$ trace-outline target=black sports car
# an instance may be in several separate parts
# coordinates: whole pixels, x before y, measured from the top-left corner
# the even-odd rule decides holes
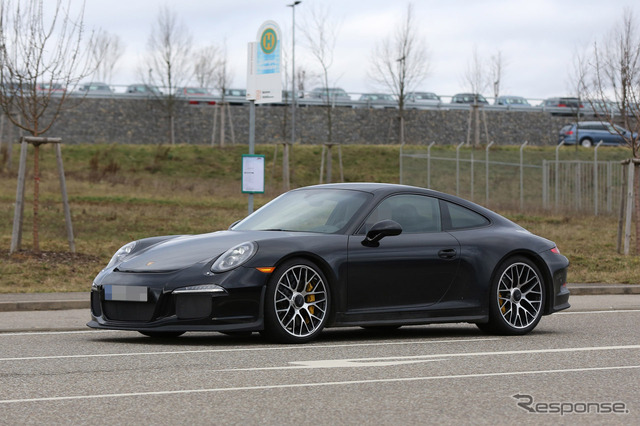
[[[568,261],[552,242],[531,233],[494,212],[457,197],[421,188],[390,184],[358,183],[313,186],[289,191],[226,230],[207,234],[156,237],[130,242],[117,251],[105,269],[98,274],[91,287],[91,328],[134,330],[153,337],[173,337],[188,331],[215,331],[231,334],[258,331],[275,341],[296,343],[309,341],[329,326],[398,327],[403,325],[451,322],[474,322],[481,330],[503,334],[524,334],[530,332],[543,316],[569,307],[566,283]]]

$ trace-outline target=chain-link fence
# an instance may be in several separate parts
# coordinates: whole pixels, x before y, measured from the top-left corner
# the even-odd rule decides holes
[[[515,210],[523,212],[542,209],[561,212],[583,212],[597,215],[618,213],[623,195],[624,172],[619,160],[597,160],[597,151],[582,151],[582,156],[591,155],[593,160],[557,160],[549,155],[549,151],[533,147],[529,148],[526,144],[507,150],[492,150],[491,145],[477,149],[461,144],[454,148],[438,149],[431,144],[426,150],[403,150],[401,156],[401,181],[405,184],[425,187],[459,196],[492,208]]]

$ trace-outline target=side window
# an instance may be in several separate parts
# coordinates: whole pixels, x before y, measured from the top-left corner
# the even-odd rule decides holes
[[[489,225],[490,222],[483,216],[471,210],[453,203],[445,202],[448,212],[448,218],[450,223],[445,227],[448,229],[455,230],[473,228],[481,227]]]
[[[391,196],[380,203],[367,219],[364,228],[360,231],[365,233],[374,224],[382,220],[393,220],[401,225],[404,233],[416,233],[437,232],[441,231],[441,220],[438,200],[430,197],[412,194]]]

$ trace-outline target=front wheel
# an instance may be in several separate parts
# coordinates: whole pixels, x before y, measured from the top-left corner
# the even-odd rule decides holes
[[[526,258],[517,256],[509,259],[499,266],[491,288],[489,316],[489,322],[484,324],[477,324],[481,330],[508,335],[525,335],[535,328],[541,318],[544,306],[545,296],[545,288],[542,276],[535,264]]]
[[[305,343],[316,337],[322,330],[328,318],[330,305],[330,292],[327,280],[321,270],[313,263],[304,259],[293,259],[286,262],[276,269],[268,284],[265,303],[265,336],[271,340],[284,343]]]

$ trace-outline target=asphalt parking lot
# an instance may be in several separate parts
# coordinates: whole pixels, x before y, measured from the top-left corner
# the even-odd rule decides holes
[[[327,329],[316,342],[305,345],[273,345],[262,340],[258,334],[235,338],[219,334],[189,333],[175,340],[157,341],[132,332],[96,331],[73,325],[88,318],[87,310],[0,313],[0,319],[4,324],[39,315],[38,323],[49,322],[50,330],[0,332],[0,424],[60,423],[91,424],[98,422],[164,424],[176,423],[209,424],[235,423],[330,424],[490,423],[522,422],[533,423],[637,423],[640,417],[640,295],[573,297],[571,310],[543,318],[537,329],[525,338],[483,335],[475,326],[465,324],[406,327],[386,335],[356,328]]]

